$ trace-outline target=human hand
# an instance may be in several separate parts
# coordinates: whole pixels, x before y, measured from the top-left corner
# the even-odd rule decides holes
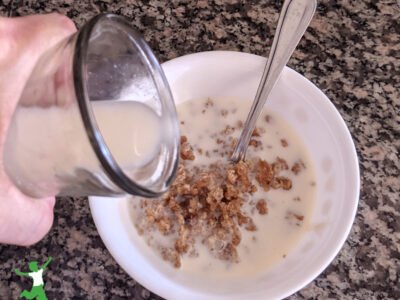
[[[35,199],[22,194],[11,182],[4,170],[3,155],[3,148],[8,127],[13,113],[23,90],[25,84],[37,60],[45,51],[76,31],[74,24],[69,18],[58,14],[51,14],[47,15],[38,15],[15,18],[0,17],[0,139],[0,243],[20,245],[31,245],[40,240],[49,230],[53,221],[54,198]]]

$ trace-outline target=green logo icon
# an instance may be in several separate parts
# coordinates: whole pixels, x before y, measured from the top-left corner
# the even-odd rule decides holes
[[[38,263],[35,261],[29,263],[29,270],[32,272],[27,273],[21,272],[17,269],[13,270],[19,275],[28,276],[32,278],[33,280],[33,285],[31,291],[24,290],[20,295],[20,298],[32,299],[41,300],[47,300],[47,298],[44,289],[43,272],[52,259],[52,257],[50,257],[44,265],[39,269],[38,267]]]

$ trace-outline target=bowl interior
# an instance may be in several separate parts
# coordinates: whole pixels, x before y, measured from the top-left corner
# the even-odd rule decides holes
[[[353,142],[344,121],[326,96],[310,82],[299,74],[286,67],[282,73],[267,102],[267,106],[286,120],[302,139],[313,161],[317,179],[317,197],[310,231],[306,233],[294,250],[287,255],[286,259],[259,275],[239,280],[209,280],[195,277],[173,269],[152,251],[137,233],[129,214],[127,199],[117,198],[90,197],[90,204],[93,217],[99,232],[106,246],[117,261],[133,278],[154,292],[166,298],[183,299],[207,299],[226,298],[233,299],[258,298],[269,299],[282,298],[295,292],[314,279],[332,260],[342,246],[351,228],[357,207],[359,192],[359,174],[357,158]],[[266,62],[265,58],[243,53],[222,51],[199,53],[178,58],[162,64],[176,103],[178,104],[191,99],[219,96],[231,96],[236,98],[253,99]]]

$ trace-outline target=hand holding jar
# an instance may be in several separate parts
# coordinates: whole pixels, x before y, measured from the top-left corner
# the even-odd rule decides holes
[[[49,48],[53,46],[66,37],[74,33],[76,29],[72,21],[64,16],[56,14],[39,15],[15,18],[0,17],[0,74],[0,149],[1,153],[0,160],[0,243],[4,243],[20,245],[30,245],[41,239],[49,230],[53,221],[53,215],[54,197],[34,199],[23,194],[12,183],[4,170],[3,155],[3,147],[12,115],[31,72],[40,56]]]
[[[47,232],[52,222],[52,210],[55,198],[40,198],[58,196],[121,196],[129,194],[145,197],[157,197],[168,189],[174,178],[178,163],[180,139],[174,101],[162,68],[146,42],[132,27],[128,20],[114,14],[102,14],[93,18],[77,32],[73,24],[68,18],[58,15],[36,16],[14,19],[0,19],[0,40],[4,46],[0,51],[0,119],[1,124],[0,149],[1,153],[0,220],[0,242],[25,245],[36,242]]]

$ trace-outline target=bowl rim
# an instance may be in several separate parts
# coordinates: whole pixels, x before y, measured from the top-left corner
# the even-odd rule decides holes
[[[341,132],[351,148],[349,155],[353,170],[352,174],[355,184],[353,191],[355,192],[351,214],[351,218],[347,219],[344,226],[345,230],[341,236],[337,238],[336,245],[326,255],[324,260],[314,272],[308,276],[304,276],[303,279],[279,296],[283,298],[293,294],[301,289],[311,282],[320,275],[333,260],[340,251],[349,235],[357,212],[360,190],[360,183],[359,164],[355,146],[349,130],[344,120],[334,105],[324,93],[310,81],[299,73],[286,66],[284,70],[291,76],[300,81],[309,89],[318,95],[318,101],[322,101],[339,123]],[[169,298],[177,292],[172,287],[168,290],[162,289],[152,280],[150,280],[134,269],[128,267],[119,256],[117,251],[111,240],[115,232],[109,232],[101,225],[102,219],[98,215],[99,206],[96,203],[96,197],[89,197],[90,207],[96,227],[106,247],[117,262],[128,274],[143,286],[163,297]],[[236,56],[237,58],[246,56],[250,59],[265,59],[265,58],[252,54],[242,52],[230,51],[208,51],[190,54],[175,58],[162,64],[163,68],[169,67],[175,64],[180,64],[188,60],[195,59],[208,59],[213,57],[221,59],[229,57],[231,59]],[[196,291],[191,291],[183,286],[174,284],[174,286],[179,288],[179,292],[193,296]],[[210,297],[202,294],[203,299],[220,299],[224,296],[218,295]]]

